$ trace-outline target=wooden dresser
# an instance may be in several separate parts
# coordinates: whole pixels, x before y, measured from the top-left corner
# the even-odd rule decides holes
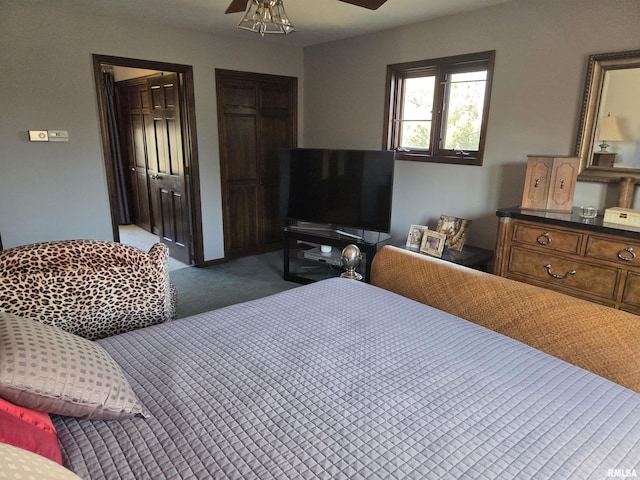
[[[494,274],[547,288],[616,308],[640,314],[640,231],[623,230],[603,223],[602,215],[592,219],[580,219],[575,207],[573,213],[555,213],[508,208],[498,210],[499,223],[495,257]]]

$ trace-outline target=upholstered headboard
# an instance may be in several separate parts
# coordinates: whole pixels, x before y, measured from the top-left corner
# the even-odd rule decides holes
[[[503,334],[604,377],[640,393],[640,316],[618,310],[538,287],[482,272],[392,246],[385,246],[374,257],[371,278],[373,284],[385,289],[453,314]]]

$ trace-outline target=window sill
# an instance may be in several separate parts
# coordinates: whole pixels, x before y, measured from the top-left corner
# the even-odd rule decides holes
[[[396,151],[395,158],[399,160],[432,163],[443,163],[464,165],[481,166],[482,164],[482,159],[477,157],[469,156],[453,155],[449,156],[445,155],[431,155],[423,153],[400,151]]]

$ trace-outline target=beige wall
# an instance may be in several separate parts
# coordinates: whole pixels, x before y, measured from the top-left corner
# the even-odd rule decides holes
[[[112,239],[105,172],[103,161],[91,54],[100,54],[193,65],[201,181],[205,261],[223,257],[223,246],[217,120],[215,96],[215,68],[221,68],[299,77],[299,107],[301,113],[303,104],[303,53],[301,49],[274,48],[272,43],[255,41],[253,37],[245,41],[230,40],[208,34],[78,14],[65,10],[63,3],[46,0],[0,0],[0,170],[0,230],[5,248],[21,244],[56,239],[81,238]],[[69,143],[29,143],[27,131],[31,129],[52,129],[69,130]]]
[[[640,48],[640,3],[636,0],[514,0],[494,7],[348,40],[305,48],[305,146],[326,147],[381,148],[382,138],[386,64],[491,50],[497,50],[484,163],[482,167],[444,165],[397,161],[392,220],[393,236],[399,240],[405,238],[411,224],[426,224],[434,229],[440,214],[459,216],[473,220],[468,239],[469,243],[492,248],[495,242],[496,208],[519,205],[521,201],[527,154],[570,155],[574,150],[588,54]],[[602,208],[612,194],[602,184],[581,183],[577,186],[574,204],[594,204]]]

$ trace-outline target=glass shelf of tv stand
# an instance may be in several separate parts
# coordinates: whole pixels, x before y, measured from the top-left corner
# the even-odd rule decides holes
[[[333,277],[337,277],[344,271],[339,261],[342,249],[347,245],[352,244],[357,245],[363,256],[360,266],[357,271],[362,274],[365,281],[369,283],[371,263],[376,252],[382,245],[390,243],[390,235],[370,232],[365,232],[364,239],[358,239],[332,231],[299,229],[295,227],[285,227],[283,231],[284,249],[284,272],[283,276],[285,280],[305,284]],[[329,253],[322,253],[319,248],[323,245],[331,246],[333,250]]]

